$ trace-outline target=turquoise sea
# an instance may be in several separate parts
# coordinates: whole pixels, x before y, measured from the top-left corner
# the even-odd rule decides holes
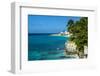
[[[53,60],[60,59],[71,58],[69,56],[67,57],[65,56],[64,51],[65,45],[64,45],[67,40],[68,42],[68,37],[60,36],[51,36],[47,34],[29,34],[28,37],[28,59],[29,61],[38,60]]]

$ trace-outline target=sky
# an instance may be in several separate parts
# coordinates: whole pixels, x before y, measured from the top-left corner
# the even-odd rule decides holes
[[[39,33],[59,33],[66,30],[66,26],[69,20],[72,19],[73,21],[77,21],[81,18],[80,17],[72,16],[57,16],[43,15],[28,15],[28,33],[36,33],[34,34]]]

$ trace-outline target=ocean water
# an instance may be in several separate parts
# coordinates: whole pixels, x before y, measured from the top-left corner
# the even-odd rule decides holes
[[[68,37],[60,36],[52,36],[43,34],[41,35],[30,35],[29,33],[28,38],[28,59],[29,61],[38,60],[51,60],[62,59],[71,58],[68,56],[67,58],[64,53],[65,43],[66,42],[68,41]]]

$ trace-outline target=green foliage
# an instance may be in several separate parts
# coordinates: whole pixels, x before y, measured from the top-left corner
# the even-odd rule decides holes
[[[73,20],[69,20],[67,27],[68,25],[68,28],[67,28],[70,33],[72,34],[70,38],[70,40],[76,43],[77,47],[78,50],[82,52],[84,52],[84,46],[86,45],[87,47],[88,43],[88,25],[87,27],[88,23],[88,18],[86,17],[81,17],[79,21],[74,22]]]

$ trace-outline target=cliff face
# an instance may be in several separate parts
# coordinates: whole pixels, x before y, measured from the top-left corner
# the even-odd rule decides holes
[[[86,46],[84,46],[84,52],[79,51],[77,50],[77,46],[74,42],[70,41],[69,41],[65,43],[65,49],[66,55],[70,55],[75,58],[87,58],[88,51],[88,47]]]
[[[76,49],[77,45],[73,42],[71,41],[67,41],[69,42],[65,43],[65,49],[69,52],[73,52],[78,51]]]

